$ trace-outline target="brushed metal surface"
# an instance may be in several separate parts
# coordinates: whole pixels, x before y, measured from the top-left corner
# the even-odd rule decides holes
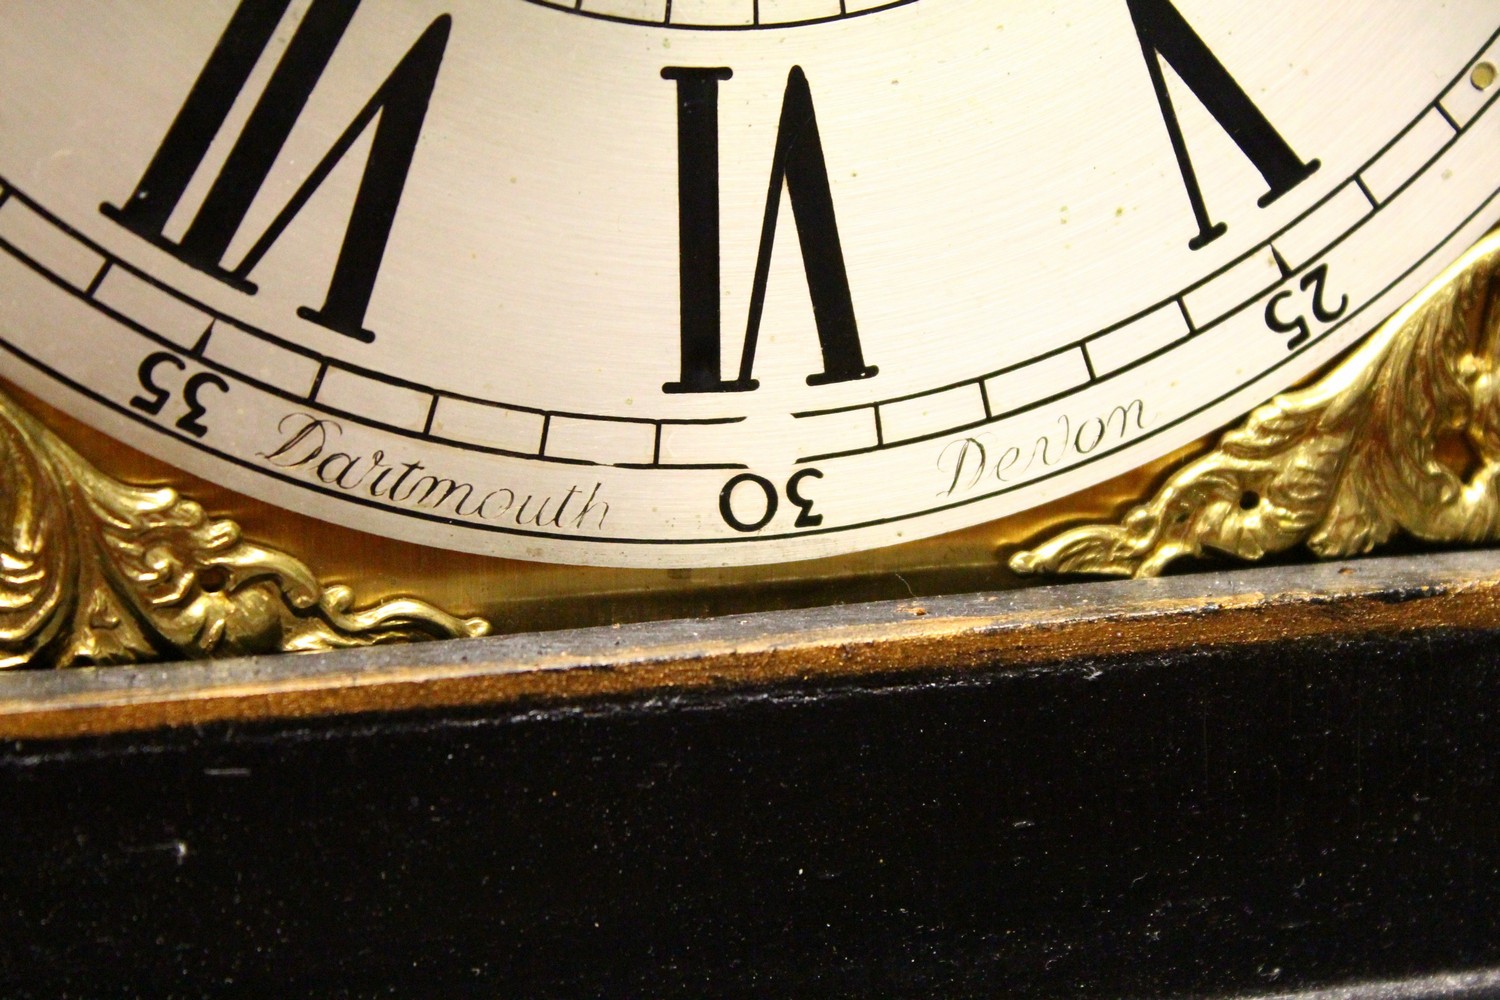
[[[825,557],[952,531],[1058,500],[1178,449],[1327,363],[1397,307],[1494,222],[1500,143],[1494,73],[1500,13],[1486,1],[1329,7],[1152,0],[1095,5],[724,3],[587,3],[262,1],[242,4],[9,5],[0,37],[0,337],[4,375],[88,423],[165,461],[285,509],[423,545],[550,563],[702,569]],[[181,189],[155,168],[170,160]]]

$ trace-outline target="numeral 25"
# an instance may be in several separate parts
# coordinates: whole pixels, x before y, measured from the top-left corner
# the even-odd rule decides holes
[[[1312,290],[1310,306],[1314,319],[1321,324],[1333,322],[1343,316],[1349,304],[1347,295],[1341,295],[1337,304],[1330,307],[1325,300],[1325,286],[1327,279],[1328,265],[1324,263],[1311,269],[1303,276],[1298,284],[1302,291]],[[1267,302],[1264,317],[1267,327],[1274,332],[1295,334],[1287,342],[1287,350],[1294,350],[1311,337],[1311,329],[1305,315],[1300,313],[1288,319],[1278,314],[1278,304],[1293,297],[1293,291],[1282,289]]]
[[[173,353],[161,351],[149,355],[141,362],[137,373],[139,383],[146,393],[133,397],[129,402],[131,406],[153,416],[159,415],[174,393],[157,382],[158,371],[164,364],[181,372],[186,371],[187,365]],[[220,376],[210,372],[200,372],[187,378],[182,382],[179,394],[187,410],[174,423],[175,427],[201,438],[209,431],[199,419],[208,411],[199,396],[209,386],[227,394],[230,387]]]

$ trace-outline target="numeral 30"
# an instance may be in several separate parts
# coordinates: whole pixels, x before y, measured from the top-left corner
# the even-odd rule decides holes
[[[772,482],[761,476],[750,473],[742,473],[730,479],[721,490],[719,501],[720,513],[727,524],[738,531],[749,533],[762,529],[775,517],[779,505],[777,488]],[[824,516],[812,513],[813,501],[802,496],[800,491],[804,480],[811,478],[822,478],[822,471],[809,467],[791,475],[785,486],[785,496],[799,510],[794,527],[813,527],[821,524]],[[749,494],[761,493],[759,515],[749,520],[742,516],[746,509],[755,509],[756,501],[745,499]]]

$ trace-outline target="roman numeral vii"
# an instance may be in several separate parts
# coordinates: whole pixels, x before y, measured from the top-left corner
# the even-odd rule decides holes
[[[363,323],[445,49],[452,21],[446,14],[434,19],[356,115],[241,260],[230,268],[223,259],[358,7],[360,0],[313,0],[182,238],[173,242],[163,231],[288,7],[291,0],[242,0],[130,198],[121,205],[102,204],[101,212],[190,265],[249,293],[256,290],[248,275],[365,130],[375,123],[371,146],[324,303],[318,308],[300,307],[301,317],[366,343],[375,337]]]

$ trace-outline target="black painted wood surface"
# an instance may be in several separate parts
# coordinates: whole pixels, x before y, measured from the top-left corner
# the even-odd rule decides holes
[[[1478,995],[1500,982],[1484,971],[1500,964],[1500,654],[1495,634],[1446,631],[1375,640],[1310,642],[1060,664],[1044,668],[593,703],[237,726],[7,745],[0,759],[0,994],[7,996],[1157,996],[1274,993],[1377,980],[1417,983],[1401,995]],[[1467,970],[1478,978],[1436,981],[1413,978]]]

